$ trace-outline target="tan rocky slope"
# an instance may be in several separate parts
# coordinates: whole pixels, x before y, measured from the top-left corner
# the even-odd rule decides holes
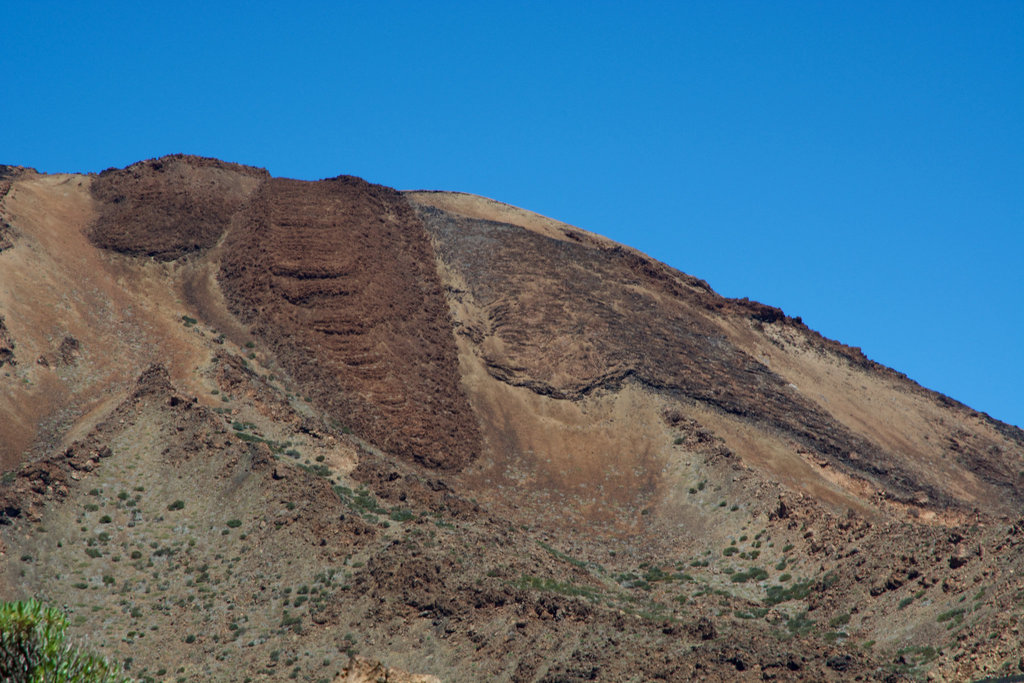
[[[597,235],[491,200],[458,193],[399,192],[346,176],[312,183],[271,177],[263,170],[179,154],[93,175],[47,175],[0,166],[0,447],[4,598],[37,595],[68,608],[79,634],[128,664],[142,680],[355,680],[388,666],[446,680],[897,679],[916,676],[952,680],[1022,671],[1024,433],[932,392],[762,303],[721,298],[707,284]]]

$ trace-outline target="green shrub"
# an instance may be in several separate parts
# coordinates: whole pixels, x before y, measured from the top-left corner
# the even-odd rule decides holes
[[[577,596],[586,598],[592,601],[596,600],[599,596],[598,591],[588,586],[582,586],[568,582],[560,582],[554,579],[539,577],[528,575],[522,575],[520,579],[517,583],[518,587],[524,589],[531,589],[549,592],[554,592],[569,596]]]
[[[114,664],[101,657],[83,652],[65,642],[67,619],[59,610],[45,607],[35,600],[22,602],[0,603],[0,681],[65,681],[69,683],[118,683],[129,681]]]
[[[282,620],[280,626],[283,629],[289,629],[298,634],[302,634],[302,618],[299,616],[293,616],[289,614],[287,610],[284,610],[282,614]]]
[[[331,471],[329,467],[321,464],[308,464],[298,463],[299,467],[309,473],[318,476],[326,478],[330,477]]]
[[[184,509],[185,505],[184,500],[176,500],[167,506],[167,509],[171,511]]]
[[[834,628],[846,625],[850,622],[851,616],[848,612],[837,616],[830,620],[830,626]]]
[[[786,624],[787,629],[793,634],[805,635],[809,633],[814,626],[815,622],[807,617],[807,612],[805,611],[789,619]]]
[[[788,587],[777,585],[768,586],[766,590],[767,595],[765,602],[770,605],[774,605],[791,600],[799,600],[806,599],[815,583],[811,580],[799,581]],[[785,582],[792,578],[790,574],[783,574],[777,579],[781,582]]]
[[[414,513],[410,510],[402,508],[395,508],[390,513],[390,517],[393,521],[402,522],[407,521],[414,518]]]
[[[737,583],[744,583],[751,580],[756,581],[761,581],[769,578],[768,572],[761,568],[753,567],[748,570],[749,571],[735,573],[730,578],[731,581]]]
[[[226,522],[226,525],[231,528],[236,528],[240,527],[242,523],[241,520],[235,519],[231,519]]]
[[[965,610],[961,608],[956,608],[940,614],[937,618],[937,622],[942,623],[948,621],[952,621],[956,624],[962,623]]]

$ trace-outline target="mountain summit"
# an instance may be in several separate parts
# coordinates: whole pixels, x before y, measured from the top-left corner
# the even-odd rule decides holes
[[[93,175],[45,175],[20,167],[0,166],[0,421],[2,592],[8,600],[32,596],[68,609],[72,628],[142,680],[374,680],[627,680],[894,680],[925,675],[952,680],[1023,672],[1024,432],[931,391],[766,304],[721,297],[706,283],[593,233],[482,197],[452,192],[401,192],[348,176],[311,182],[271,177],[264,169],[176,154]]]

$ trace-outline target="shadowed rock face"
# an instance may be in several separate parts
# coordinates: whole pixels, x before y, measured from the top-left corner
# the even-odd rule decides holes
[[[235,312],[276,349],[281,362],[340,423],[393,452],[431,467],[458,468],[474,457],[480,447],[477,426],[459,384],[451,324],[430,246],[420,221],[399,193],[349,176],[317,182],[274,179],[263,185],[248,212],[246,221],[226,241],[220,280]]]

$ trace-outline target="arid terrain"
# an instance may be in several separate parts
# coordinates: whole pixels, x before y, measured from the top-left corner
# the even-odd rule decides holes
[[[490,199],[450,192],[401,192],[345,175],[315,182],[275,178],[262,169],[178,154],[96,174],[45,174],[0,165],[0,595],[6,600],[34,597],[68,611],[72,638],[117,661],[138,681],[786,681],[1012,680],[1024,670],[1024,432],[934,392],[766,304],[720,297],[708,284],[595,234]]]

